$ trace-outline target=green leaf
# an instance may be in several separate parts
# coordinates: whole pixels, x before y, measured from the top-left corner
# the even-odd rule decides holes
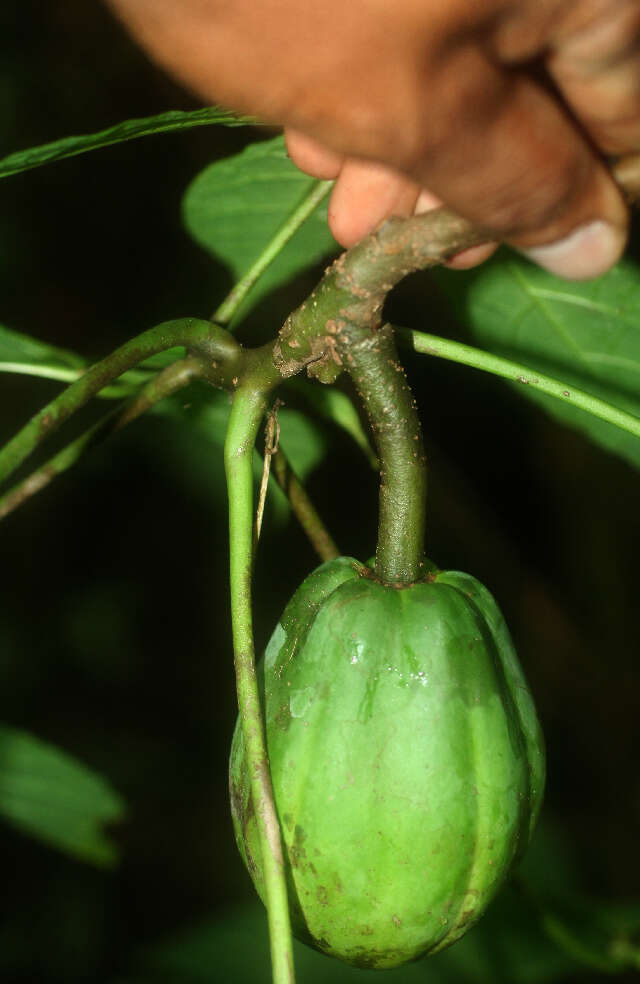
[[[43,342],[28,335],[0,325],[0,371],[16,371],[16,369],[6,367],[27,366],[45,369],[62,370],[61,378],[68,378],[63,374],[69,370],[77,370],[82,368],[87,364],[82,356],[68,350]],[[70,378],[75,378],[73,371]]]
[[[232,401],[228,393],[202,386],[190,388],[188,398],[178,395],[158,405],[156,412],[183,419],[196,431],[204,436],[217,449],[223,449]],[[278,421],[280,428],[280,441],[290,463],[299,479],[305,479],[322,461],[329,449],[328,437],[322,425],[299,410],[282,407],[278,411]],[[260,477],[262,472],[263,430],[258,436],[256,447],[256,477]]]
[[[562,827],[547,818],[540,825],[517,877],[518,886],[505,886],[482,918],[460,941],[441,953],[383,974],[385,980],[392,984],[552,984],[583,979],[585,966],[610,973],[640,966],[638,935],[640,927],[640,902],[610,903],[580,895],[576,887],[585,876]],[[168,984],[199,984],[209,980],[213,967],[219,980],[233,980],[235,984],[268,984],[270,977],[267,923],[265,909],[256,902],[224,911],[211,919],[139,950],[133,967],[147,979]],[[364,984],[372,979],[371,972],[352,968],[295,942],[296,976],[307,984]]]
[[[163,401],[154,408],[154,412],[182,421],[189,429],[189,433],[181,435],[173,452],[181,456],[182,464],[173,461],[172,468],[180,472],[186,480],[193,478],[195,492],[200,488],[203,495],[226,498],[226,488],[222,455],[231,406],[231,397],[225,392],[217,391],[203,385],[189,387],[187,392]],[[299,410],[284,407],[277,410],[282,446],[296,475],[303,481],[321,462],[329,451],[329,439],[322,425]],[[287,500],[273,479],[270,485],[267,509],[273,521],[282,523],[289,515]],[[254,474],[257,484],[261,479],[263,467],[261,442],[263,434],[259,434],[254,461]],[[202,437],[211,445],[211,452],[202,457]]]
[[[67,383],[74,382],[88,365],[88,360],[79,354],[41,341],[25,334],[0,325],[0,372],[14,373],[56,380]],[[103,389],[98,395],[104,398],[121,398],[148,380],[151,374],[164,368],[185,355],[185,347],[175,347],[145,359],[137,368],[124,373],[116,383]]]
[[[170,111],[150,117],[128,120],[92,134],[68,137],[37,147],[15,152],[0,160],[0,178],[5,177],[63,159],[112,145],[151,135],[177,131],[205,125],[220,124],[228,126],[240,126],[257,123],[253,118],[238,116],[217,106],[191,111]]]
[[[235,284],[255,262],[285,221],[314,186],[316,180],[301,173],[288,158],[283,137],[277,137],[269,141],[252,144],[239,154],[214,163],[201,172],[188,187],[183,200],[183,220],[191,236],[216,259],[226,265]],[[269,291],[288,282],[295,276],[338,249],[328,229],[326,217],[326,205],[320,205],[265,271],[241,309],[240,318]]]
[[[631,967],[640,968],[640,898],[627,901],[610,901],[592,897],[585,892],[586,881],[583,868],[565,829],[544,814],[518,872],[517,879],[522,901],[529,903],[541,931],[571,959],[596,971],[615,973]]]
[[[542,904],[541,923],[548,937],[552,940],[572,958],[590,968],[606,973],[618,973],[632,967],[640,970],[640,901],[633,903],[610,902],[578,896],[564,896],[557,898],[546,899]]]
[[[498,376],[561,401],[625,431],[636,438],[640,438],[640,416],[633,415],[590,393],[566,382],[548,376],[537,369],[533,370],[523,365],[482,349],[449,339],[413,330],[396,328],[396,335],[401,343],[417,352],[460,363]]]
[[[123,800],[104,779],[64,752],[24,731],[2,726],[0,730],[0,814],[19,829],[68,854],[100,866],[111,866],[117,859],[117,850],[103,830],[104,825],[120,821],[125,813]]]
[[[544,936],[528,908],[513,891],[507,890],[492,906],[487,915],[461,941],[442,953],[394,970],[385,971],[383,979],[391,984],[552,984],[563,980],[577,965]],[[257,904],[248,904],[144,949],[137,956],[135,969],[150,973],[152,980],[169,984],[200,984],[210,980],[213,967],[219,980],[233,980],[235,984],[267,984],[271,979],[265,909]],[[372,979],[370,971],[357,969],[325,956],[296,942],[294,946],[297,977],[306,984],[364,984]]]
[[[278,420],[280,427],[280,443],[297,477],[303,481],[324,459],[329,449],[328,437],[322,427],[315,421],[299,410],[285,408],[278,409]]]
[[[362,450],[372,468],[378,470],[378,460],[354,403],[347,394],[333,386],[321,385],[313,385],[293,378],[288,384],[317,412],[346,432]]]
[[[449,300],[458,320],[478,344],[490,351],[567,382],[609,402],[620,409],[640,418],[640,270],[631,260],[625,259],[606,275],[592,282],[571,283],[560,280],[503,248],[489,263],[464,273],[441,269],[433,273]],[[602,446],[640,468],[640,440],[567,404],[552,399],[522,385],[517,391],[539,404],[561,421],[580,430]]]

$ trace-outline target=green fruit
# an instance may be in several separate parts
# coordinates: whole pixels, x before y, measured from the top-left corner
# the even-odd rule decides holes
[[[356,560],[341,558],[320,566],[298,589],[276,627],[258,671],[263,689],[267,741],[276,804],[283,834],[292,919],[295,935],[321,950],[360,967],[390,968],[452,944],[478,919],[528,842],[540,805],[544,781],[543,743],[535,709],[503,619],[490,593],[471,576],[457,572],[434,572],[417,584],[400,588],[381,584]],[[231,799],[237,843],[259,893],[264,894],[259,845],[239,723],[231,751]]]

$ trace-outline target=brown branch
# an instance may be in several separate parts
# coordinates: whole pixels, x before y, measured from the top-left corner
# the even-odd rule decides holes
[[[346,323],[365,325],[372,331],[379,328],[383,304],[390,289],[409,273],[441,263],[462,250],[493,238],[489,232],[479,229],[444,207],[407,219],[392,218],[335,261],[308,299],[288,317],[276,341],[256,350],[243,350],[220,327],[191,319],[159,326],[132,340],[93,368],[32,420],[0,453],[0,471],[3,477],[20,464],[31,450],[72,412],[122,371],[145,357],[172,344],[186,343],[199,362],[192,372],[205,375],[215,385],[234,390],[240,379],[250,373],[268,387],[303,370],[324,382],[333,382],[343,370],[344,349],[336,337]],[[76,461],[82,450],[141,414],[153,403],[146,389],[122,410],[109,415],[0,499],[0,517],[6,515]],[[640,201],[640,154],[631,154],[610,163],[614,175],[630,204]],[[292,476],[288,488],[295,489],[296,480]]]
[[[336,334],[344,321],[376,328],[380,325],[383,304],[389,291],[408,274],[440,264],[465,249],[495,239],[495,235],[474,225],[444,207],[408,218],[392,218],[336,259],[311,295],[285,322],[273,351],[274,362],[281,375],[287,378],[306,368],[308,373],[324,382],[333,382],[345,367],[336,349]],[[640,154],[631,154],[611,162],[612,173],[630,204],[640,202]]]
[[[443,207],[408,219],[392,218],[336,259],[313,292],[285,321],[273,350],[274,362],[281,376],[287,378],[307,368],[307,373],[323,382],[333,382],[345,367],[336,348],[335,337],[345,321],[375,328],[380,324],[383,304],[389,291],[408,274],[441,263],[464,249],[491,240],[491,235]]]

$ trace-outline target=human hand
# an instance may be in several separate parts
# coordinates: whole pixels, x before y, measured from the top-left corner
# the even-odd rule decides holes
[[[155,59],[207,100],[218,102],[285,126],[290,154],[300,168],[316,176],[336,179],[329,210],[331,230],[343,246],[351,245],[391,214],[408,215],[442,201],[489,232],[488,238],[506,240],[555,273],[577,279],[599,275],[614,263],[624,248],[628,218],[625,205],[601,157],[640,149],[640,3],[636,0],[422,0],[318,0],[313,4],[290,0],[107,0]],[[486,256],[492,247],[482,246],[458,258],[457,265],[468,265]]]

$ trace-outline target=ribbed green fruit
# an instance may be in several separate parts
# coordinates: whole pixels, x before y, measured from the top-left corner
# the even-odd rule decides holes
[[[365,567],[349,557],[323,564],[298,589],[276,627],[258,671],[263,686],[267,740],[275,799],[283,833],[293,927],[297,936],[321,950],[360,967],[389,968],[450,945],[477,921],[528,841],[540,806],[544,782],[543,741],[534,706],[504,621],[490,593],[473,577],[459,572],[435,572],[413,586],[396,588],[376,582]],[[259,893],[263,894],[260,852],[239,723],[231,751],[231,802],[238,845]]]

